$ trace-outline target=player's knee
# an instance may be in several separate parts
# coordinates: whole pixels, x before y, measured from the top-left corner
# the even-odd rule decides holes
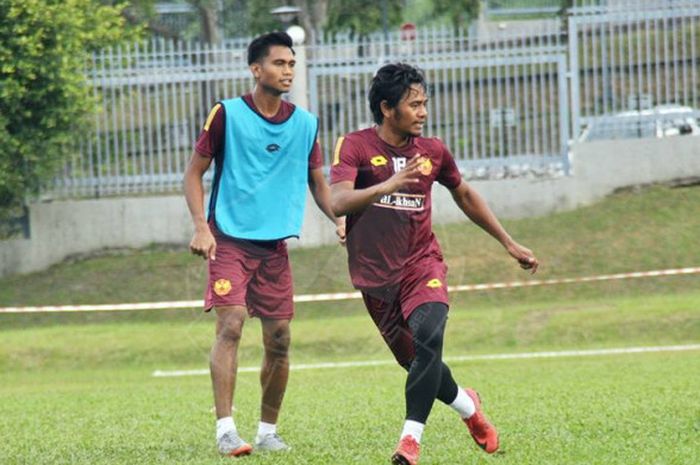
[[[443,344],[443,332],[442,328],[438,328],[431,326],[425,326],[419,328],[414,334],[414,343],[416,351],[423,350],[433,351],[434,352],[441,351]]]
[[[445,325],[447,318],[447,308],[444,304],[432,303],[419,306],[409,320],[409,324],[413,334],[413,340],[416,351],[427,351],[438,352],[442,350]]]
[[[268,333],[265,338],[265,344],[266,355],[269,357],[286,357],[289,349],[291,339],[289,330],[286,328],[279,328]]]
[[[229,318],[221,321],[217,329],[217,338],[226,341],[226,342],[237,343],[240,341],[242,335],[243,327],[243,321],[238,319],[233,318]]]

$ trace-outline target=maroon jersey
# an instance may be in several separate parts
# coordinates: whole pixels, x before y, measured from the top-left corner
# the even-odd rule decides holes
[[[224,123],[225,115],[222,105],[217,103],[211,110],[204,126],[195,144],[195,151],[204,156],[213,157],[222,150],[225,138],[224,135]],[[282,100],[280,107],[276,115],[271,118],[267,118],[258,111],[255,105],[251,94],[247,94],[241,97],[247,104],[263,118],[272,123],[280,123],[285,121],[290,117],[294,110],[295,106],[287,101]],[[309,159],[309,169],[316,169],[323,167],[323,159],[320,145],[316,141]]]
[[[431,190],[434,180],[452,190],[461,183],[461,176],[452,156],[446,146],[437,138],[411,138],[407,144],[401,147],[392,146],[379,138],[374,127],[349,134],[337,141],[331,173],[331,184],[346,181],[354,182],[354,189],[363,189],[386,180],[406,165],[408,160],[417,154],[424,159],[420,166],[421,175],[418,183],[382,198],[362,211],[348,215],[346,223],[350,275],[354,286],[361,289],[377,288],[400,282],[408,264],[426,256],[442,259],[441,251],[431,225]]]

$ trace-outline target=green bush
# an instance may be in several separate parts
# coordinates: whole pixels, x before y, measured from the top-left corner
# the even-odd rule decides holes
[[[104,6],[93,0],[0,0],[0,214],[24,202],[27,196],[37,193],[42,185],[53,177],[73,147],[73,143],[88,126],[87,117],[97,109],[85,80],[86,58],[90,52],[137,36],[140,30],[127,27],[122,14],[123,6]]]

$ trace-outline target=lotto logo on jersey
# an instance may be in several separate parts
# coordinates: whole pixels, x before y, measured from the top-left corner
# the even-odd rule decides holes
[[[432,288],[439,288],[443,286],[443,284],[441,280],[436,278],[429,280],[428,283],[426,285],[427,287]]]
[[[413,194],[394,193],[381,197],[379,201],[374,204],[374,205],[385,208],[389,208],[398,210],[419,211],[423,210],[425,202],[425,195]]]
[[[370,163],[374,166],[384,166],[388,164],[388,160],[385,156],[381,155],[375,155],[370,159]]]

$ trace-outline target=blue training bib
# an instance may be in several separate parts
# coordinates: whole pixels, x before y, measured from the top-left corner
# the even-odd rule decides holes
[[[224,234],[236,238],[254,240],[276,240],[299,235],[304,217],[308,180],[309,158],[317,137],[318,121],[316,117],[297,106],[286,121],[277,124],[267,121],[239,97],[221,101],[225,114],[225,140],[222,161],[217,160],[216,170],[210,203],[209,215],[214,214],[217,228]]]

